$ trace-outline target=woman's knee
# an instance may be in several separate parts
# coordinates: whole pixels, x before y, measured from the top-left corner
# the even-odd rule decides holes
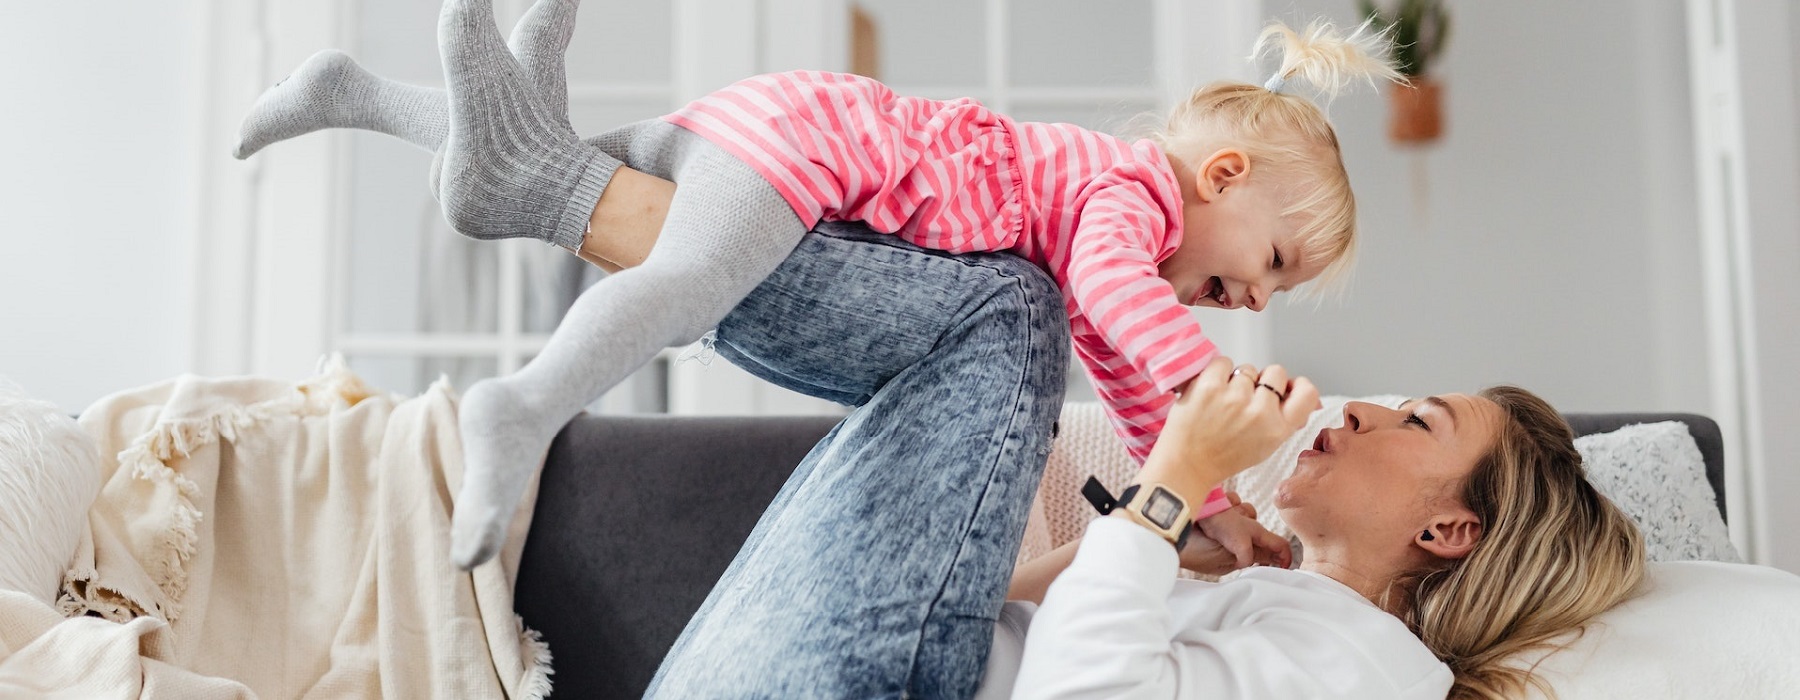
[[[977,263],[995,269],[997,282],[993,292],[982,299],[980,305],[970,310],[969,320],[976,323],[991,323],[1014,330],[1000,338],[1007,354],[1040,369],[1053,369],[1059,376],[1066,371],[1071,345],[1068,318],[1060,288],[1050,276],[1034,264],[1013,255],[997,254],[982,257]]]

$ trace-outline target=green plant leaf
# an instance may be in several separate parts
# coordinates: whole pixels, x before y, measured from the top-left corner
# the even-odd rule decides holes
[[[1449,14],[1444,0],[1398,0],[1391,13],[1377,6],[1373,0],[1358,0],[1358,9],[1380,29],[1388,31],[1392,45],[1392,57],[1398,70],[1405,76],[1412,77],[1423,75],[1440,54],[1446,42],[1449,24]]]

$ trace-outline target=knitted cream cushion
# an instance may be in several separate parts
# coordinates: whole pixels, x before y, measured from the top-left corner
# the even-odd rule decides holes
[[[1685,423],[1671,422],[1629,425],[1612,432],[1580,437],[1575,442],[1590,482],[1633,520],[1644,534],[1646,553],[1650,561],[1704,560],[1740,563],[1741,559],[1729,539],[1729,531],[1717,507],[1713,489],[1707,480],[1703,458]]]
[[[54,405],[31,398],[17,385],[0,377],[0,588],[26,593],[51,606],[86,525],[87,511],[100,489],[101,465],[96,443],[78,424]]]
[[[1114,495],[1121,491],[1138,469],[1109,424],[1098,402],[1069,402],[1063,407],[1058,431],[1033,508],[1018,562],[1028,561],[1082,535],[1088,521],[1097,514],[1079,491],[1090,475],[1099,479]],[[1367,397],[1324,396],[1322,408],[1311,415],[1306,426],[1289,437],[1270,457],[1227,482],[1226,487],[1257,508],[1259,522],[1279,536],[1292,539],[1292,530],[1281,520],[1273,504],[1276,486],[1293,471],[1299,452],[1309,448],[1318,431],[1343,425],[1342,408],[1348,401],[1363,401],[1391,407],[1404,403],[1406,397],[1391,395]]]

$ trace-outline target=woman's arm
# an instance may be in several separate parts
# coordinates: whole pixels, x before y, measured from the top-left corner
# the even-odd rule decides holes
[[[1243,593],[1243,589],[1186,589],[1178,604],[1182,617],[1172,615],[1170,595],[1175,586],[1176,558],[1166,541],[1130,520],[1111,516],[1094,520],[1075,560],[1054,584],[1031,620],[1021,665],[1013,687],[1013,697],[1040,700],[1175,700],[1183,697],[1234,700],[1323,697],[1328,689],[1369,685],[1366,658],[1383,650],[1358,646],[1356,638],[1336,633],[1331,615]],[[1194,628],[1176,628],[1174,619],[1202,622]],[[1398,693],[1364,693],[1357,697],[1395,698]],[[1218,627],[1205,626],[1223,620],[1235,620]]]
[[[1052,583],[1071,563],[1081,542],[1079,538],[1058,547],[1050,552],[1026,562],[1015,570],[1007,595],[1008,601],[1025,601],[1042,604],[1045,594]]]
[[[1200,643],[1206,630],[1172,630],[1168,601],[1180,560],[1175,548],[1149,529],[1120,514],[1096,520],[1061,575],[1055,576],[1031,625],[1015,694],[1032,697],[1173,698],[1200,673],[1216,675],[1220,696],[1243,696],[1246,690],[1286,686],[1292,659],[1270,645],[1265,630],[1220,637],[1215,645]],[[1300,425],[1318,404],[1317,391],[1304,378],[1288,382],[1283,370],[1232,372],[1230,361],[1218,358],[1183,390],[1137,481],[1142,485],[1159,484],[1192,503],[1228,477],[1258,462]],[[1249,651],[1266,648],[1270,655]]]

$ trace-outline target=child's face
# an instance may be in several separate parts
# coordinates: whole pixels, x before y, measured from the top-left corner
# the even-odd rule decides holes
[[[1207,160],[1194,174],[1184,206],[1184,238],[1179,250],[1159,265],[1159,275],[1173,286],[1179,300],[1185,305],[1263,311],[1272,296],[1317,277],[1323,266],[1303,263],[1297,240],[1297,222],[1280,216],[1282,205],[1275,191],[1261,182],[1249,179],[1242,155],[1225,149]]]

